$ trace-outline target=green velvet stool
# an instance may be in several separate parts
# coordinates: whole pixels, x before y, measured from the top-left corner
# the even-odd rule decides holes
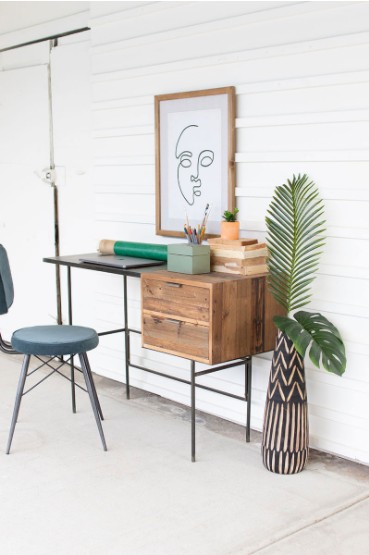
[[[28,391],[24,391],[26,379],[29,374],[28,372],[31,356],[35,357],[43,363],[37,369],[47,364],[53,371],[37,383],[40,383],[55,372],[66,378],[59,370],[64,364],[68,364],[69,360],[65,360],[61,357],[78,355],[91,404],[104,450],[107,450],[102,424],[103,417],[87,355],[87,352],[95,348],[99,342],[98,335],[94,329],[86,327],[71,325],[47,325],[22,328],[14,332],[11,339],[11,343],[4,341],[0,334],[0,350],[8,354],[23,354],[24,358],[17,390],[15,403],[6,451],[9,455],[22,397],[36,386],[31,387]],[[5,248],[0,244],[0,315],[7,313],[13,302],[14,296],[13,283],[7,254]],[[49,364],[55,359],[59,362],[58,366]],[[41,358],[46,356],[46,361]]]

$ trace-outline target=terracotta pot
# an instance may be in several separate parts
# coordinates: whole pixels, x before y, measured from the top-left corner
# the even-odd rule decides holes
[[[302,471],[308,458],[309,448],[309,436],[308,413],[304,365],[304,361],[296,350],[291,340],[283,333],[279,332],[276,342],[276,346],[274,351],[268,387],[264,418],[262,445],[262,456],[265,467],[272,472],[282,474],[294,474]]]
[[[236,240],[239,239],[239,228],[240,224],[239,221],[232,222],[222,221],[221,224],[221,238],[224,239]]]

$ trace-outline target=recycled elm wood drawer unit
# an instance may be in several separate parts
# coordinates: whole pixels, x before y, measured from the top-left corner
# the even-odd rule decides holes
[[[272,321],[272,316],[281,313],[281,307],[276,303],[266,287],[266,276],[245,276],[216,273],[196,275],[186,275],[161,270],[142,275],[142,345],[147,348],[171,354],[212,365],[253,355],[274,349],[276,329]]]
[[[250,441],[251,403],[252,355],[274,349],[276,329],[272,321],[273,314],[283,314],[283,309],[274,301],[267,288],[265,275],[247,276],[213,273],[197,275],[186,275],[162,270],[141,274],[142,298],[142,343],[143,347],[189,359],[191,363],[191,380],[175,377],[143,367],[144,370],[191,385],[191,460],[195,462],[195,388],[201,388],[247,402],[246,421],[246,442]],[[197,377],[243,364],[245,368],[245,382],[244,397],[207,386],[196,382]],[[195,371],[195,361],[215,366],[205,370]]]

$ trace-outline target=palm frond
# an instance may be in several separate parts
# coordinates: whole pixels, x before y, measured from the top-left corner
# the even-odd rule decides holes
[[[311,284],[315,278],[315,273],[318,267],[321,248],[325,242],[325,222],[323,218],[324,207],[314,182],[310,180],[307,175],[299,175],[286,183],[277,187],[269,207],[266,222],[268,232],[266,240],[269,252],[268,259],[269,279],[269,287],[274,297],[288,312],[305,305],[309,302],[311,295]]]

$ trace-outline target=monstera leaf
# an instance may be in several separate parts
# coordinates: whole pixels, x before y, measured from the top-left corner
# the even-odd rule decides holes
[[[311,361],[319,368],[321,361],[325,369],[340,376],[345,372],[346,362],[345,348],[338,330],[332,323],[319,313],[311,313],[304,311],[300,311],[294,314],[295,319],[277,316],[273,318],[276,326],[292,340],[296,349],[303,358],[308,348]]]

